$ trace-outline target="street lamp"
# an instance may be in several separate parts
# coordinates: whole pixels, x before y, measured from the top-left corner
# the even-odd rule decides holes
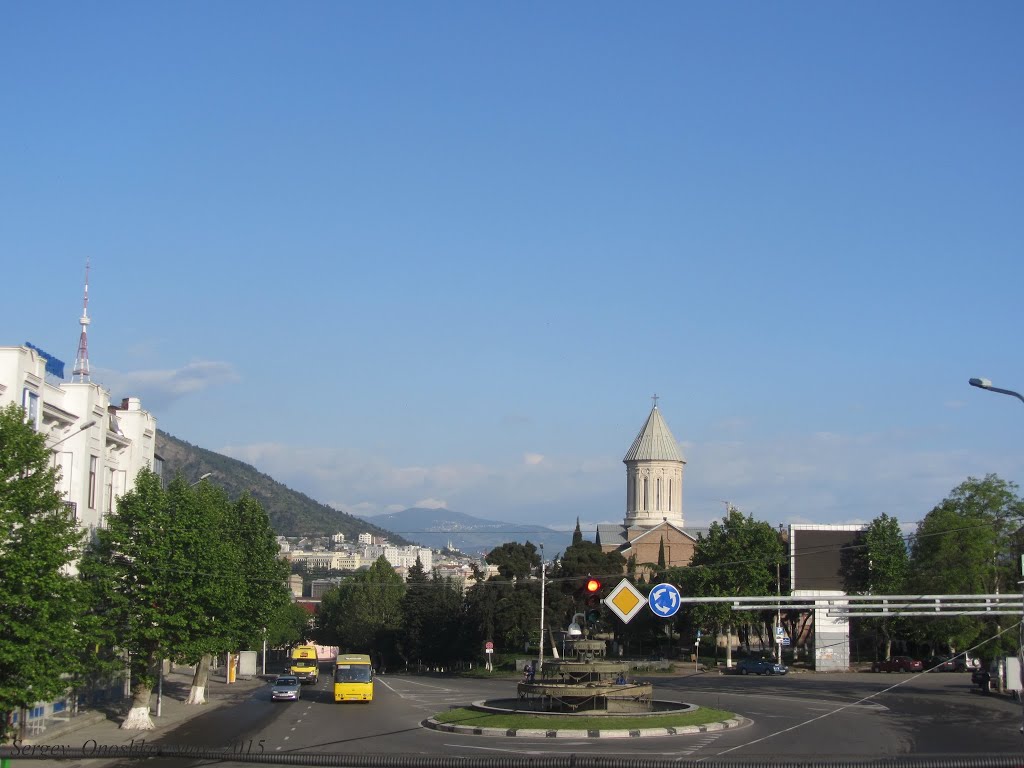
[[[989,379],[982,378],[972,378],[968,380],[970,385],[978,388],[1010,396],[1015,397],[1024,403],[1024,396],[1015,391],[1001,388],[994,387]],[[1022,687],[1024,687],[1024,620],[1020,625],[1020,631],[1018,657],[1020,670],[1020,679]],[[1021,566],[1022,568],[1022,575],[1024,575],[1024,556],[1022,556]],[[1024,590],[1024,579],[1019,582]],[[1020,730],[1024,735],[1024,725]]]
[[[215,473],[209,472],[202,474],[195,482],[190,483],[190,487],[196,486],[204,480],[212,476]]]
[[[76,430],[57,441],[50,446],[51,449],[80,433],[92,427],[97,423],[97,419],[92,419],[80,425]]]
[[[982,378],[972,378],[968,380],[971,386],[990,391],[1015,397],[1024,402],[1024,396],[1015,391],[994,387],[989,379]]]

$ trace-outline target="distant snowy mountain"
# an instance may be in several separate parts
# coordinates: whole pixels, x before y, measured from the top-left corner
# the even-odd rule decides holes
[[[564,532],[537,525],[528,525],[483,519],[445,509],[410,508],[400,512],[364,517],[367,521],[393,532],[406,539],[431,548],[440,549],[450,544],[466,554],[485,553],[506,542],[513,541],[524,543],[528,541],[536,545],[544,544],[546,557],[551,557],[563,551],[571,542],[571,531]]]

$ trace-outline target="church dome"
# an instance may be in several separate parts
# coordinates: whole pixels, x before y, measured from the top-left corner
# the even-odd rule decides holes
[[[686,463],[676,441],[664,420],[656,404],[623,460],[626,463],[637,461],[669,461]]]

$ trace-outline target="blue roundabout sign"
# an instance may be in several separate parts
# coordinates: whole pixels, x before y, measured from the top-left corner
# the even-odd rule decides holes
[[[681,605],[681,598],[678,589],[674,586],[670,584],[661,584],[654,587],[649,594],[648,603],[649,607],[657,616],[665,618],[671,617],[677,613]]]

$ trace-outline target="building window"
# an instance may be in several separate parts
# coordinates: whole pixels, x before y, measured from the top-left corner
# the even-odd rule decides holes
[[[107,481],[105,492],[106,500],[106,507],[105,511],[109,514],[113,512],[114,488],[114,470],[108,468]]]
[[[656,481],[656,509],[661,510],[661,499],[662,481],[660,477]]]
[[[671,477],[668,482],[668,511],[672,512],[673,485]]]
[[[648,479],[645,477],[643,480],[643,488],[642,509],[646,511],[648,508]]]
[[[627,479],[627,512],[635,510],[636,506],[635,495],[635,478],[631,473]]]
[[[95,496],[96,491],[98,458],[95,456],[91,456],[90,459],[89,480],[88,495],[88,507],[91,509],[96,509]]]
[[[23,389],[23,407],[26,413],[26,421],[34,428],[38,428],[39,406],[39,395],[35,392],[27,388]]]

